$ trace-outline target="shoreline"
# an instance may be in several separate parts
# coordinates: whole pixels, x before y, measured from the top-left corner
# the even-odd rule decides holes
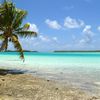
[[[34,76],[33,76],[30,74],[22,74],[18,73],[14,74],[15,73],[9,73],[8,75],[8,73],[5,75],[0,75],[0,90],[3,90],[1,91],[0,92],[0,100],[16,100],[14,99],[21,100],[33,100],[34,97],[34,100],[100,100],[100,97],[98,97],[94,95],[95,96],[88,94],[90,93],[86,93],[83,91],[79,90],[79,89],[68,86],[66,86],[62,84],[57,83],[56,81],[48,80]]]

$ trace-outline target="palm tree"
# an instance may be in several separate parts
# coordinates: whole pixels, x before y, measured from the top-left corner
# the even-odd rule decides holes
[[[0,49],[0,51],[6,51],[8,47],[8,42],[12,42],[13,43],[15,48],[20,54],[20,58],[23,59],[24,59],[24,55],[22,47],[18,39],[20,35],[22,37],[33,36],[37,36],[37,33],[32,31],[30,31],[28,30],[30,25],[29,23],[28,25],[28,23],[22,26],[22,22],[25,17],[26,17],[27,13],[26,11],[16,8],[14,4],[10,1],[6,1],[6,0],[0,5],[0,39],[2,39],[2,43]]]

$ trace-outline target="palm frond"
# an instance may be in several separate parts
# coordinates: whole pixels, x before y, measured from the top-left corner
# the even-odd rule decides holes
[[[1,45],[0,50],[1,51],[6,51],[8,46],[8,38],[5,38]]]
[[[4,40],[4,35],[2,34],[0,34],[0,40]]]
[[[24,27],[19,27],[16,29],[12,31],[15,32],[15,33],[21,31],[25,30],[24,29]]]
[[[26,17],[27,13],[27,12],[22,10],[16,9],[16,13],[15,18],[13,21],[13,26],[12,24],[13,29],[17,29],[22,23],[23,19]]]
[[[14,46],[19,53],[20,54],[20,58],[24,60],[24,55],[23,50],[19,41],[18,40],[17,36],[13,35],[11,38],[14,45]]]
[[[3,41],[1,45],[0,51],[1,51],[7,50],[8,45],[8,41],[9,41],[13,42],[15,49],[20,53],[20,57],[23,59],[24,59],[24,55],[23,50],[19,41],[18,40],[18,36],[25,37],[30,36],[28,37],[35,36],[36,38],[37,34],[37,33],[32,31],[28,31],[30,25],[28,23],[23,26],[21,25],[23,20],[26,16],[27,15],[27,11],[19,9],[17,9],[15,5],[12,1],[8,0],[4,0],[4,1],[0,6],[0,31],[2,31],[2,33],[0,33],[0,39],[4,39],[1,41]]]
[[[5,1],[2,5],[0,9],[0,23],[1,21],[0,25],[2,22],[2,26],[6,26],[6,27],[11,24],[12,18],[12,16],[13,12],[12,14],[13,3]]]
[[[20,31],[16,33],[18,35],[22,37],[29,37],[33,36],[36,37],[37,35],[37,33],[32,31]]]
[[[16,37],[17,40],[18,38],[18,36],[16,34],[12,34],[12,36]]]

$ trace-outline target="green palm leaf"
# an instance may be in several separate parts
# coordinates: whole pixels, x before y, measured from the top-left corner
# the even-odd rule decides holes
[[[11,38],[14,45],[14,46],[19,53],[20,54],[20,58],[24,60],[24,55],[23,50],[19,41],[18,40],[17,36],[13,35]]]
[[[16,33],[18,35],[22,37],[29,37],[33,36],[36,37],[37,35],[37,33],[32,31],[20,31]]]
[[[4,40],[4,35],[2,34],[0,34],[0,40]]]
[[[5,38],[1,45],[0,51],[6,51],[8,46],[8,38]]]
[[[24,59],[24,55],[23,50],[19,41],[18,40],[18,36],[25,37],[30,36],[28,37],[35,36],[36,38],[37,34],[37,33],[32,31],[28,31],[29,26],[30,26],[29,24],[25,24],[24,26],[21,25],[23,20],[26,16],[27,15],[27,11],[22,10],[15,7],[15,6],[11,1],[5,0],[4,1],[4,3],[0,5],[0,31],[2,31],[2,34],[0,34],[0,39],[3,41],[1,45],[0,51],[4,51],[7,50],[9,40],[11,42],[13,42],[14,46],[19,53],[20,53],[20,57],[23,59]]]
[[[23,10],[16,9],[17,14],[16,12],[15,16],[15,20],[14,18],[12,25],[13,29],[17,29],[21,24],[24,18],[26,17],[27,13],[26,11],[21,11]]]

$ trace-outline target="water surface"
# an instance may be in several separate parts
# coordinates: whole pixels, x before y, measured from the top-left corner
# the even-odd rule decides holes
[[[98,52],[76,52],[58,53],[41,53],[25,52],[25,62],[21,61],[19,58],[18,53],[14,52],[5,52],[1,53],[0,54],[0,66],[4,68],[15,69],[25,70],[27,72],[25,73],[30,73],[37,76],[42,77],[44,77],[48,79],[55,80],[62,83],[67,84],[69,84],[75,87],[77,87],[84,90],[88,91],[92,93],[100,93],[100,53]]]

